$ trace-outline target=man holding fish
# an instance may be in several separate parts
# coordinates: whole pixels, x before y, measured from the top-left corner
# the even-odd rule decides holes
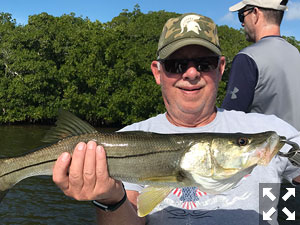
[[[166,192],[162,195],[159,188],[151,188],[148,193],[143,193],[144,187],[140,185],[124,182],[124,189],[122,182],[114,179],[109,176],[105,149],[92,140],[86,143],[82,142],[77,145],[72,156],[68,153],[63,153],[58,159],[53,170],[53,180],[65,194],[78,200],[92,200],[97,207],[98,224],[151,224],[177,225],[182,224],[202,224],[259,225],[259,183],[280,183],[282,178],[292,181],[293,179],[300,182],[300,168],[294,167],[287,158],[265,154],[260,156],[262,160],[271,161],[267,166],[261,166],[251,167],[249,171],[243,168],[235,175],[229,181],[242,174],[242,178],[232,183],[229,189],[222,187],[228,184],[228,179],[223,179],[229,171],[219,166],[221,177],[213,179],[192,175],[194,179],[206,185],[204,190],[199,187],[178,187],[174,189],[162,189]],[[164,27],[158,44],[157,59],[152,62],[151,67],[156,83],[161,86],[162,94],[166,109],[166,113],[126,127],[120,131],[143,131],[166,134],[189,133],[256,133],[268,131],[273,131],[288,138],[295,137],[291,140],[300,144],[299,132],[288,124],[274,116],[270,116],[253,113],[249,114],[236,111],[226,111],[215,106],[218,86],[225,68],[225,57],[221,55],[216,26],[211,19],[194,13],[188,13],[176,18],[169,19]],[[230,161],[237,154],[242,154],[231,146],[237,145],[242,146],[253,144],[251,138],[239,138],[235,144],[229,140],[214,150],[214,155],[217,159],[221,153],[228,154],[221,157],[223,162],[229,160],[229,164],[241,163],[248,158],[247,151],[237,162]],[[200,166],[193,165],[194,149],[180,161],[182,169]],[[137,213],[137,202],[146,202],[145,207],[149,206],[145,213],[138,212],[143,216],[150,212],[146,217],[139,217]],[[163,176],[155,179],[145,178],[149,181],[169,182],[176,178]],[[200,145],[205,148],[211,148],[212,144],[204,142]],[[290,148],[285,145],[280,151],[287,152]],[[154,163],[160,159],[153,154]],[[278,200],[270,205],[276,208]],[[142,192],[144,198],[137,198]],[[279,224],[274,219],[271,224]],[[156,206],[152,211],[151,207]]]

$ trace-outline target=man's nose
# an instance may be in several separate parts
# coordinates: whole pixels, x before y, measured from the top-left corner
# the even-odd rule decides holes
[[[193,63],[189,63],[187,71],[182,75],[184,80],[193,80],[200,79],[201,73],[198,71]]]

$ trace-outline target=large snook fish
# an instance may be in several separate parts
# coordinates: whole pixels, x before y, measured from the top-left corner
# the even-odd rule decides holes
[[[45,138],[46,142],[55,143],[18,157],[0,159],[0,199],[2,199],[7,191],[20,181],[28,177],[40,175],[52,175],[52,168],[59,155],[64,152],[72,152],[77,143],[93,140],[104,147],[107,156],[109,173],[111,177],[124,181],[148,185],[138,197],[138,216],[145,216],[170,193],[173,188],[190,186],[197,187],[203,192],[214,193],[219,193],[229,189],[238,183],[243,177],[251,172],[256,165],[267,165],[283,145],[284,138],[271,131],[257,134],[249,134],[237,133],[233,134],[217,133],[171,134],[161,134],[137,131],[131,132],[103,133],[98,132],[92,127],[72,114],[61,110],[56,126],[49,131]]]

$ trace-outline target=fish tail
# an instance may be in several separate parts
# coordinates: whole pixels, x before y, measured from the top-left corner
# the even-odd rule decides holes
[[[15,166],[17,164],[13,159],[15,158],[1,158],[0,161],[0,203],[10,189],[18,182],[18,177],[13,174],[16,171],[18,171],[18,167],[16,170]]]
[[[6,159],[5,158],[1,158],[3,159],[0,159],[0,202],[1,202],[3,198],[4,198],[11,187],[12,185],[9,184],[7,178],[7,171],[10,166]]]
[[[43,159],[48,155],[43,152],[47,152],[47,147],[43,148],[38,151],[33,151],[27,154],[20,156],[8,158],[1,158],[0,161],[0,201],[10,189],[23,179],[30,177],[41,175],[52,175],[52,170],[56,157],[48,157],[48,159]]]

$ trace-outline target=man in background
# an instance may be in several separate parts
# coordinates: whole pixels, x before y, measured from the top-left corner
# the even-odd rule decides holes
[[[228,110],[240,110],[246,112],[256,112],[266,114],[273,114],[288,122],[300,131],[300,116],[299,118],[300,106],[299,102],[300,96],[299,88],[300,82],[300,55],[298,49],[293,46],[280,36],[280,27],[284,12],[287,8],[286,4],[289,0],[244,0],[229,8],[230,12],[238,11],[238,16],[241,23],[244,28],[246,39],[254,44],[240,51],[234,58],[231,69],[229,79],[227,93],[223,102],[222,107]]]

